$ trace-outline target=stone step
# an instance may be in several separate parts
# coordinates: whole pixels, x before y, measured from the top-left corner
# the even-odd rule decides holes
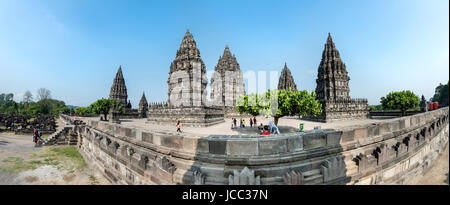
[[[319,169],[315,169],[313,170],[308,171],[304,172],[303,173],[303,177],[304,175],[305,179],[311,176],[318,175],[320,174],[321,170]]]
[[[323,182],[323,175],[321,174],[317,175],[316,175],[303,179],[306,181],[304,181],[306,185],[318,184]]]

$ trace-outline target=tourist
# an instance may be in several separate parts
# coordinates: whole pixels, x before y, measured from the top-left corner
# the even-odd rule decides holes
[[[177,132],[181,132],[181,125],[180,121],[178,121],[176,126],[177,128]]]
[[[243,121],[241,117],[240,120],[240,128],[243,128]]]
[[[253,121],[251,117],[250,119],[250,124],[252,128],[253,126]]]
[[[242,123],[244,129],[245,127],[245,119],[242,119]]]
[[[259,127],[258,125],[258,129],[260,132],[261,133],[264,131],[264,127],[262,123],[261,123]]]
[[[35,144],[36,147],[38,144],[38,132],[36,128],[34,131],[33,137],[33,141]]]
[[[237,122],[236,118],[233,118],[234,127],[236,128],[237,126]]]
[[[257,123],[256,118],[255,116],[253,119],[253,123],[255,124],[255,127]]]
[[[278,127],[273,123],[275,122],[271,121],[269,123],[270,128],[270,132],[273,134],[279,134],[279,132]]]
[[[260,134],[263,135],[270,135],[270,133],[268,127],[264,127],[264,131]]]

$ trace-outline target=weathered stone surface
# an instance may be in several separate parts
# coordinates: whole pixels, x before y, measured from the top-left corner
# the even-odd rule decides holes
[[[293,170],[290,172],[286,173],[283,177],[284,183],[287,185],[304,185],[304,177],[301,171],[298,172]]]
[[[292,152],[299,151],[303,150],[303,136],[301,135],[296,135],[292,137],[289,137],[287,142],[288,152]]]
[[[323,133],[308,133],[303,136],[303,146],[305,150],[313,149],[323,147],[325,147],[327,144],[326,140],[328,136]]]
[[[283,153],[287,152],[287,139],[272,139],[270,140],[263,140],[259,141],[259,154],[262,155],[266,155]]]
[[[247,156],[258,155],[258,141],[254,140],[250,140],[244,141],[232,140],[234,141],[229,140],[228,142],[227,140],[227,155],[232,155]]]
[[[255,176],[255,175],[254,171],[249,169],[246,167],[240,172],[234,169],[234,173],[233,175],[229,175],[229,185],[260,185],[261,183],[260,176]]]
[[[227,147],[227,141],[223,140],[219,140],[215,141],[209,141],[209,152],[212,154],[225,154]]]
[[[327,158],[324,162],[324,163],[321,168],[322,170],[323,178],[324,182],[332,181],[333,180],[346,176],[346,165],[344,161],[344,156],[334,156]]]

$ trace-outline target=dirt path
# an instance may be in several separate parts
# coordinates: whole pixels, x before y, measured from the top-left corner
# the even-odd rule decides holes
[[[69,146],[34,147],[31,136],[16,135],[12,133],[0,133],[0,185],[21,184],[50,184],[73,185],[106,184],[110,184],[101,174],[87,167],[84,161],[74,148]]]

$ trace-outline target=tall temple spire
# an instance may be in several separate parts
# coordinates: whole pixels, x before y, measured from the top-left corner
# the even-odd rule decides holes
[[[122,71],[121,65],[120,65],[115,77],[113,84],[110,91],[110,94],[109,98],[112,99],[116,100],[121,103],[123,107],[126,107],[128,105],[127,100],[128,95],[127,94],[127,89],[125,83],[125,82]]]
[[[287,66],[287,65],[286,61],[284,67],[282,70],[279,80],[278,89],[289,90],[289,88],[293,91],[297,91],[297,87],[294,80],[292,75],[291,72]]]
[[[206,67],[200,56],[200,52],[193,37],[188,28],[179,47],[176,53],[176,56],[170,66],[169,79],[168,77],[169,89],[168,93],[169,97],[169,106],[182,106],[177,103],[182,100],[177,100],[171,95],[174,88],[179,86],[183,81],[185,82],[190,81],[189,85],[191,85],[189,89],[191,93],[199,93],[202,97],[206,90],[206,85],[208,81],[206,77]],[[203,96],[200,100],[197,96],[190,95],[190,99],[183,99],[183,106],[197,106],[203,102]],[[177,71],[181,71],[188,72],[188,77],[184,79],[180,78],[175,82],[173,78],[171,81],[172,74],[176,73]],[[199,92],[195,91],[193,90],[198,88],[193,85],[198,81],[194,82],[194,78],[200,78],[201,85]],[[194,76],[194,72],[197,75],[194,71],[195,65],[199,65],[200,70],[198,76]],[[175,95],[179,96],[177,99],[181,99],[182,95],[179,93]]]
[[[322,55],[322,59],[319,66],[318,72],[318,76],[316,81],[317,85],[316,90],[318,100],[337,100],[350,99],[349,92],[349,88],[348,83],[350,79],[346,70],[346,66],[342,61],[340,57],[339,52],[336,48],[330,33],[329,34]]]
[[[215,98],[218,93],[218,96],[224,105],[230,107],[234,105],[238,97],[245,94],[245,89],[243,77],[240,67],[235,56],[231,52],[228,45],[226,45],[223,54],[219,59],[218,63],[215,67],[215,72],[211,79],[211,99],[215,99]],[[229,79],[226,79],[227,72],[228,70],[228,75],[234,75],[229,77]],[[216,84],[221,81],[221,85]],[[221,90],[220,95],[218,92]],[[218,88],[221,87],[221,89]]]

